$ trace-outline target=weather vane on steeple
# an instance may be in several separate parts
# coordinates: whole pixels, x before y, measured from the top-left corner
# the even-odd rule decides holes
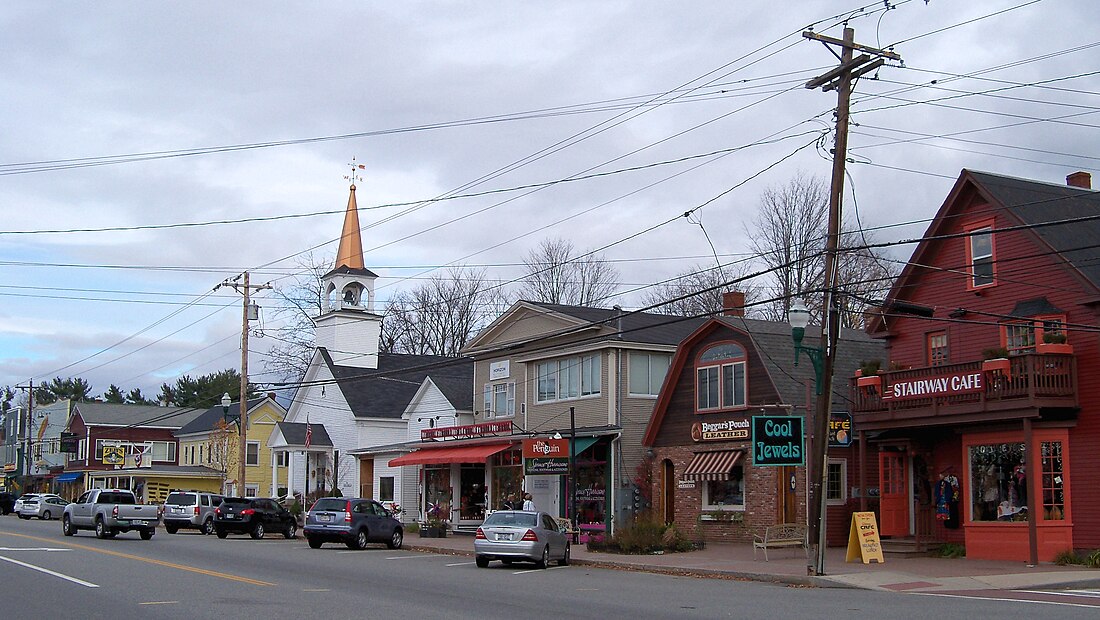
[[[364,170],[366,165],[357,164],[354,156],[350,164],[351,170],[350,175],[346,175],[343,177],[351,182],[351,188],[354,189],[356,180],[361,181],[364,179],[357,174],[357,170]]]

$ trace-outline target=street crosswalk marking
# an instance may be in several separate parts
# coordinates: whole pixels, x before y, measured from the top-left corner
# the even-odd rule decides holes
[[[1096,598],[1100,599],[1100,589],[1091,589],[1089,590],[1014,590],[1017,592],[1032,594],[1037,594],[1057,596],[1067,596],[1091,598]]]
[[[36,571],[53,576],[80,585],[90,588],[100,588],[97,584],[89,582],[67,575],[13,559],[2,556],[0,556],[0,561],[4,561]]]

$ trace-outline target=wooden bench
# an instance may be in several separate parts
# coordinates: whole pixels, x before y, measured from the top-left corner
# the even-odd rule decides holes
[[[804,526],[796,524],[779,524],[766,527],[764,535],[754,534],[753,542],[754,560],[758,549],[763,550],[766,562],[768,560],[768,549],[787,548],[805,548],[806,542],[806,530]]]

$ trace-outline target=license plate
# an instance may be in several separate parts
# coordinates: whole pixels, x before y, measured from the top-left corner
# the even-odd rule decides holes
[[[503,540],[508,541],[512,540],[512,534],[508,533],[504,533],[500,534],[497,534],[497,540]]]
[[[235,514],[226,514],[225,517],[227,519],[237,519],[237,515]]]
[[[319,514],[318,519],[319,522],[328,523],[333,521],[333,516],[331,515],[320,515]]]
[[[184,509],[180,508],[173,508],[172,511],[174,513],[183,513],[184,511]]]

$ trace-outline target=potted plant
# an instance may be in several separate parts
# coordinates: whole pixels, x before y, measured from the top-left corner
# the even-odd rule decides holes
[[[868,389],[881,387],[881,378],[878,374],[881,367],[881,361],[877,359],[860,361],[860,367],[857,371],[857,386]]]
[[[420,524],[419,531],[420,538],[446,538],[448,530],[448,524],[444,517],[444,513],[438,505],[434,505],[428,510],[426,520]]]
[[[1043,342],[1037,344],[1036,349],[1037,353],[1052,354],[1073,354],[1073,346],[1066,343],[1067,338],[1064,332],[1052,332],[1044,332],[1043,338]]]
[[[1007,349],[1002,347],[984,349],[982,353],[984,359],[982,367],[983,372],[989,373],[998,372],[1005,376],[1010,376],[1011,363],[1009,359],[1009,353]]]

